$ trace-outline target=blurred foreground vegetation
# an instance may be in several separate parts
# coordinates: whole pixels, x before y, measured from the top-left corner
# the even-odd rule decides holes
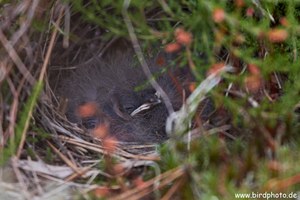
[[[216,0],[206,1],[195,0],[181,1],[172,0],[144,1],[127,1],[115,0],[89,1],[75,0],[69,1],[39,2],[39,8],[43,13],[36,12],[36,16],[30,23],[26,38],[33,42],[39,34],[47,34],[58,26],[51,18],[56,15],[53,9],[58,4],[65,9],[58,33],[57,46],[61,46],[66,36],[71,43],[78,45],[83,42],[78,31],[82,25],[103,31],[98,37],[105,41],[119,36],[130,40],[127,26],[124,22],[124,15],[128,14],[140,43],[145,50],[150,46],[174,56],[177,68],[187,67],[195,78],[188,88],[193,92],[193,86],[200,84],[208,74],[226,63],[234,68],[234,73],[224,74],[222,82],[208,94],[215,104],[216,114],[211,123],[215,127],[209,131],[203,131],[199,135],[188,142],[181,135],[172,136],[170,140],[158,148],[161,158],[154,167],[145,167],[145,171],[137,180],[136,187],[141,187],[160,173],[166,176],[160,183],[163,187],[152,197],[187,199],[234,199],[237,193],[297,193],[300,188],[300,169],[299,160],[300,145],[299,122],[297,106],[300,94],[300,63],[298,50],[300,46],[300,1],[266,1],[244,0],[220,1]],[[23,114],[30,119],[31,115],[28,109],[36,110],[30,106],[38,104],[38,98],[25,98],[28,103],[19,103],[15,128],[15,137],[7,136],[9,142],[2,142],[2,150],[5,160],[16,154],[20,143],[22,131],[37,132],[38,140],[45,140],[47,134],[31,120],[27,131]],[[89,197],[108,197],[113,194],[108,190],[119,185],[125,192],[127,182],[132,182],[128,176],[117,176],[108,180],[97,177],[93,183],[108,189],[106,192],[95,190]],[[3,78],[1,82],[1,99],[6,99],[6,106],[12,106],[13,96],[8,97],[10,80]],[[8,26],[1,24],[2,32],[9,38],[22,24],[22,19]],[[23,157],[37,158],[29,152],[30,146],[37,142],[30,133],[26,138],[25,147],[27,152]],[[51,149],[47,147],[47,151],[41,155],[45,162],[53,163],[57,160],[51,158]],[[0,11],[4,22],[5,5],[18,5],[11,2],[0,2],[2,7]],[[8,56],[5,40],[1,40],[1,55]],[[8,133],[4,130],[9,127],[9,123],[2,117],[1,133]],[[114,161],[110,160],[109,164],[101,163],[97,167],[106,171]],[[27,87],[35,96],[39,89]],[[53,52],[51,64],[55,63],[57,54]],[[71,31],[67,31],[67,23],[70,23]],[[39,81],[36,87],[42,89]],[[231,130],[221,128],[227,125]],[[78,26],[74,33],[71,29]],[[8,111],[2,111],[4,116]],[[124,5],[129,4],[128,10]],[[97,37],[93,35],[91,40]]]

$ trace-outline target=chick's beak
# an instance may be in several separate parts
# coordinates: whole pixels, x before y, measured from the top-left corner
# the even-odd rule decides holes
[[[153,98],[149,99],[149,101],[143,104],[136,109],[129,115],[134,116],[135,116],[135,115],[140,113],[146,110],[148,110],[161,103],[161,99],[157,97],[155,98]]]

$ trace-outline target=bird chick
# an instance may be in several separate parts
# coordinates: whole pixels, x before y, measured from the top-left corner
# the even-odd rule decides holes
[[[102,59],[98,57],[94,58],[86,64],[78,67],[69,77],[62,80],[59,89],[59,95],[69,100],[68,101],[66,116],[72,122],[80,124],[87,129],[92,130],[104,123],[109,125],[108,131],[110,135],[115,137],[118,141],[140,143],[160,143],[166,140],[165,123],[168,116],[168,111],[160,95],[150,84],[132,50],[125,50],[123,51],[116,51]],[[155,75],[156,80],[169,97],[174,108],[177,109],[181,106],[180,98],[169,76],[161,73],[162,69],[158,67],[154,59],[146,59],[151,72]],[[90,114],[86,115],[78,111],[81,106],[87,104],[92,105]]]

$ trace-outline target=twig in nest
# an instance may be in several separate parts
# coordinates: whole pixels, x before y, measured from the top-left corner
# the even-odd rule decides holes
[[[111,199],[118,200],[125,200],[127,199],[136,200],[140,199],[155,190],[160,189],[171,183],[173,181],[183,176],[184,176],[185,172],[184,168],[181,166],[177,167],[177,168],[170,170],[147,181],[140,187],[132,189],[121,194],[117,196],[112,197]],[[158,180],[160,182],[158,186],[157,187],[153,187]]]
[[[123,13],[124,20],[126,24],[133,47],[136,54],[144,72],[153,87],[161,96],[168,111],[169,115],[175,112],[174,111],[174,110],[170,100],[168,96],[156,81],[153,77],[147,63],[146,62],[140,46],[136,35],[134,32],[134,28],[132,23],[128,14],[128,10],[130,3],[131,0],[125,0],[123,6],[122,15]]]

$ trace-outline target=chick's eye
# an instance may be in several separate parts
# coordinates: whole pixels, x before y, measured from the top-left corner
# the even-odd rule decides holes
[[[126,105],[125,104],[124,109],[128,114],[132,113],[135,109],[135,106],[131,105]]]
[[[82,125],[87,129],[92,129],[96,128],[97,120],[95,117],[88,117],[90,118],[86,118],[82,119]]]

